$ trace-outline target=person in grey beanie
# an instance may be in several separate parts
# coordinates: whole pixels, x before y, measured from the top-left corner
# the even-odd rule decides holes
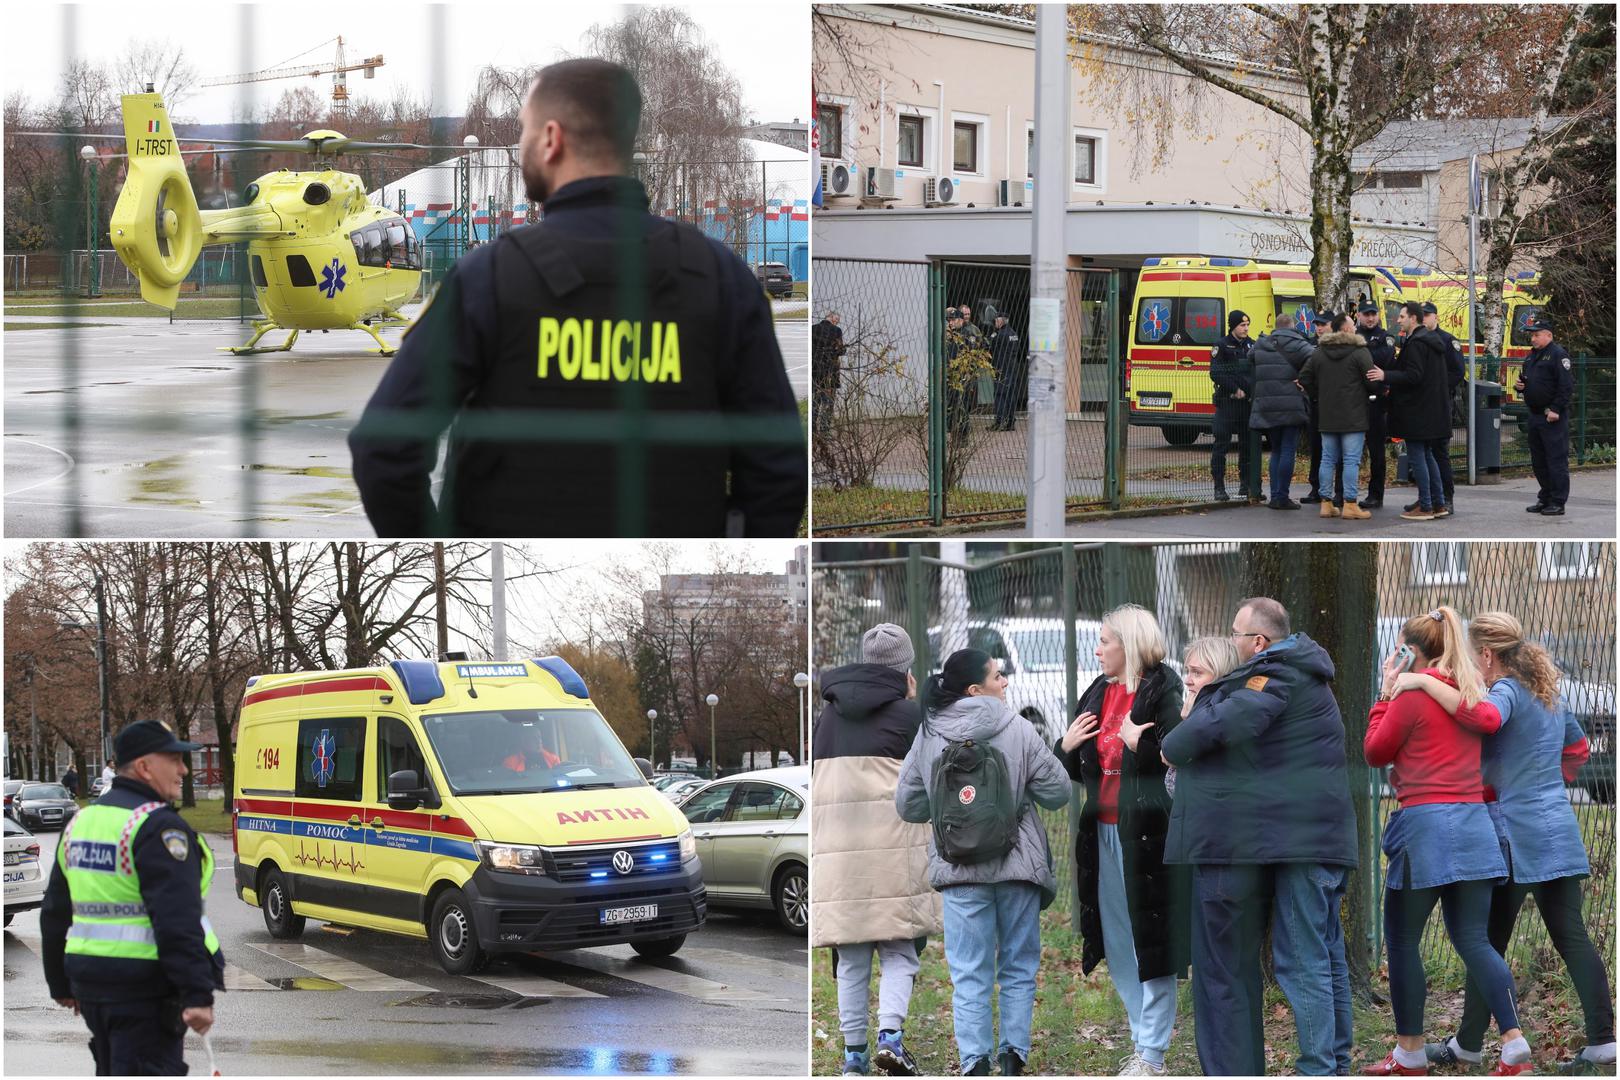
[[[919,940],[942,932],[942,900],[928,883],[928,825],[902,822],[893,802],[902,763],[916,736],[921,720],[912,668],[916,653],[905,629],[887,622],[869,629],[862,638],[862,662],[827,671],[819,678],[824,705],[812,730],[812,873],[817,885],[812,897],[811,946],[832,946],[838,986],[840,1025],[845,1044],[843,1073],[865,1074],[872,1068],[889,1075],[916,1075],[918,1066],[903,1043],[903,1028],[918,967]],[[877,1044],[874,1050],[868,1038],[870,982],[874,954],[881,960]]]

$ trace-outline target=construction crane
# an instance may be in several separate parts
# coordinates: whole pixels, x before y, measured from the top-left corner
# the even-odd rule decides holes
[[[327,74],[333,75],[332,112],[337,121],[347,120],[349,106],[349,94],[346,82],[346,73],[363,69],[365,78],[374,79],[376,69],[384,65],[384,57],[380,54],[350,63],[346,61],[343,38],[341,35],[316,46],[278,66],[253,72],[210,79],[200,83],[204,87],[222,86],[300,77],[317,77]],[[295,64],[291,62],[335,43],[336,49],[335,56],[331,63],[312,67],[305,64]]]

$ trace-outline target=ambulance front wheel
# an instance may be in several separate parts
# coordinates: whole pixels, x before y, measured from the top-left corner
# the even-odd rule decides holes
[[[683,933],[664,938],[631,942],[632,947],[639,955],[649,957],[667,957],[676,953],[683,945],[687,935]]]
[[[260,891],[260,902],[267,930],[274,939],[290,939],[299,937],[304,931],[307,918],[293,913],[284,876],[278,869],[272,868],[265,873]]]
[[[462,890],[450,888],[440,894],[433,906],[429,928],[429,934],[436,957],[444,970],[449,974],[464,975],[475,973],[487,967],[492,957],[490,953],[480,947],[471,906]]]

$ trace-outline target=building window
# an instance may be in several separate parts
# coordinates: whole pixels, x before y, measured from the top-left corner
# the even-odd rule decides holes
[[[1598,575],[1601,544],[1594,542],[1538,542],[1537,547],[1538,576],[1542,580],[1595,579]]]
[[[843,159],[842,137],[842,107],[832,103],[823,102],[817,104],[817,119],[819,146],[822,156],[837,159]]]
[[[1077,134],[1074,138],[1074,184],[1096,185],[1096,160],[1097,138]]]
[[[1026,150],[1026,177],[1033,180],[1033,165],[1035,149],[1035,134],[1032,126],[1026,132],[1027,137]]]
[[[1467,582],[1467,544],[1452,542],[1420,542],[1412,546],[1412,584],[1420,586],[1459,585]]]
[[[953,124],[953,167],[956,172],[979,173],[978,159],[979,160],[978,146],[979,124],[958,121]]]
[[[901,115],[899,119],[899,134],[897,150],[897,162],[902,167],[921,168],[923,163],[924,131],[923,117],[914,115]]]
[[[1423,176],[1421,172],[1413,171],[1384,171],[1376,174],[1378,186],[1387,189],[1421,189],[1423,185]]]

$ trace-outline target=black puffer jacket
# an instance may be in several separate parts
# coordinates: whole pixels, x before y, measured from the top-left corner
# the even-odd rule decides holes
[[[1117,826],[1123,858],[1125,890],[1140,980],[1173,975],[1184,978],[1190,958],[1190,880],[1183,868],[1165,865],[1164,854],[1172,801],[1164,786],[1166,767],[1160,757],[1160,740],[1179,723],[1184,685],[1173,669],[1162,663],[1142,674],[1130,709],[1133,724],[1154,724],[1142,733],[1136,750],[1123,749]],[[1054,748],[1074,781],[1084,784],[1085,794],[1075,847],[1083,973],[1089,973],[1105,957],[1099,897],[1100,847],[1098,834],[1101,773],[1095,737],[1071,752],[1063,752],[1060,739]],[[1079,711],[1101,715],[1108,678],[1100,675],[1081,696]]]
[[[1254,392],[1249,424],[1252,429],[1268,430],[1305,425],[1310,418],[1306,394],[1295,384],[1299,374],[1315,347],[1308,338],[1292,327],[1286,327],[1259,338],[1253,351],[1254,369]]]
[[[1373,362],[1365,339],[1358,334],[1338,332],[1323,335],[1316,350],[1302,369],[1300,378],[1308,394],[1315,400],[1318,410],[1318,430],[1325,433],[1364,432],[1368,430],[1368,396],[1370,384],[1365,377]]]
[[[1254,364],[1252,354],[1255,343],[1247,337],[1240,339],[1229,333],[1211,349],[1210,376],[1214,386],[1213,401],[1217,420],[1248,422],[1254,391]],[[1239,390],[1244,395],[1240,398],[1235,395]]]
[[[1405,338],[1395,362],[1386,372],[1385,381],[1390,387],[1389,413],[1391,433],[1408,440],[1427,441],[1451,438],[1451,397],[1443,342],[1435,332],[1420,327]]]

